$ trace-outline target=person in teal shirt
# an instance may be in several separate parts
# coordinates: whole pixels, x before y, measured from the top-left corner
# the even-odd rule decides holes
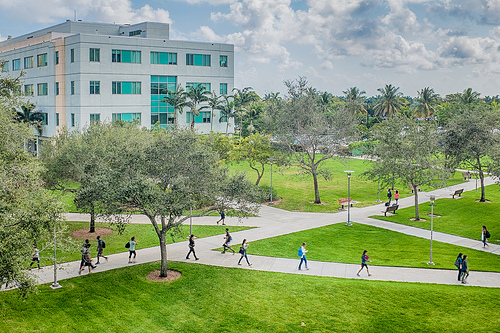
[[[135,263],[136,254],[135,247],[137,243],[137,241],[133,235],[129,243],[130,244],[129,251],[129,259],[128,263]],[[131,261],[132,255],[132,253],[134,257],[134,261]]]

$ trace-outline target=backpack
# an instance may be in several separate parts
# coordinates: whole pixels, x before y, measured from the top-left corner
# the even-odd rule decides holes
[[[104,249],[105,247],[106,246],[104,241],[102,240],[100,240],[101,248]]]
[[[460,258],[457,258],[455,262],[455,266],[458,268],[460,268],[461,263]]]
[[[485,237],[488,238],[492,237],[491,236],[490,232],[487,230],[486,231]]]
[[[125,248],[130,248],[130,242],[127,242],[125,246]]]
[[[304,256],[303,255],[302,247],[300,247],[298,251],[298,256],[300,257]]]

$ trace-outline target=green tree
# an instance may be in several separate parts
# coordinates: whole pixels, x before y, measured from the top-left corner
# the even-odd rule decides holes
[[[356,87],[350,87],[350,88],[343,92],[345,96],[346,106],[349,111],[353,113],[356,113],[367,114],[366,106],[364,102],[366,92],[365,91],[361,91]]]
[[[421,90],[417,92],[418,96],[415,100],[413,107],[415,115],[418,116],[423,116],[428,118],[436,112],[436,107],[440,104],[441,100],[440,95],[434,92],[434,89],[426,87]]]
[[[214,91],[213,91],[208,99],[208,104],[210,108],[210,129],[212,132],[213,126],[214,114],[214,110],[220,110],[221,106],[221,97],[223,96],[217,96],[216,92]]]
[[[234,108],[234,101],[230,101],[233,97],[234,96],[226,95],[222,95],[222,101],[220,105],[219,106],[220,113],[219,122],[220,123],[224,121],[226,122],[226,130],[225,134],[227,135],[228,131],[228,128],[230,119],[234,119],[235,115]]]
[[[176,86],[175,91],[167,90],[166,92],[168,95],[162,99],[161,103],[167,103],[174,108],[174,124],[178,125],[177,124],[178,120],[178,113],[183,114],[184,107],[190,107],[191,103],[187,99],[187,95],[185,91],[180,84]]]
[[[462,94],[461,93],[460,102],[463,104],[472,104],[479,101],[480,93],[472,90],[472,88],[466,88]]]
[[[402,92],[399,92],[399,87],[392,86],[392,83],[382,88],[377,89],[381,94],[380,98],[375,102],[375,114],[377,115],[381,114],[385,116],[387,114],[390,116],[394,115],[399,112],[402,106],[408,103],[402,96]]]
[[[377,144],[374,151],[374,157],[378,163],[374,163],[371,170],[364,174],[375,181],[379,179],[384,183],[389,184],[398,179],[414,188],[425,184],[432,185],[444,177],[445,171],[443,164],[443,160],[439,155],[438,144],[437,127],[431,122],[425,122],[406,118],[400,119],[395,117],[373,126],[373,134]],[[420,220],[418,205],[418,191],[414,191],[415,211],[415,219]]]
[[[246,87],[242,89],[234,88],[233,89],[234,111],[234,115],[240,117],[240,123],[239,127],[240,139],[242,135],[242,129],[243,117],[249,113],[249,106],[251,102],[260,100],[260,98],[254,91],[252,87]]]
[[[187,97],[189,98],[192,118],[191,124],[191,128],[194,128],[195,121],[195,117],[199,115],[201,110],[207,108],[207,106],[200,107],[200,104],[209,100],[210,91],[207,91],[205,87],[201,83],[189,88],[187,92]]]

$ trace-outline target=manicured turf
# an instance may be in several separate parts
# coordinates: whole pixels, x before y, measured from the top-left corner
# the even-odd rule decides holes
[[[265,272],[172,262],[169,268],[179,270],[183,274],[181,278],[171,283],[146,281],[145,276],[151,271],[160,267],[158,263],[139,265],[80,277],[62,281],[63,288],[53,291],[47,285],[40,288],[40,293],[24,301],[18,299],[15,291],[0,293],[0,330],[4,332],[229,332],[450,332],[466,331],[470,332],[493,331],[500,326],[498,311],[500,307],[500,289],[472,287],[341,279]]]
[[[116,230],[110,235],[101,238],[107,243],[104,252],[105,256],[109,254],[124,252],[128,251],[125,247],[125,243],[130,240],[131,236],[135,236],[138,242],[137,249],[151,247],[159,245],[158,237],[151,224],[128,224],[123,235],[120,235]],[[58,251],[58,261],[65,262],[77,260],[81,259],[80,249],[85,240],[73,239],[75,246],[68,252]],[[220,234],[224,234],[226,226],[219,225],[209,226],[201,226],[197,225],[193,227],[193,233],[199,238]],[[181,235],[177,235],[173,238],[167,234],[167,243],[186,241],[190,231],[189,225],[183,225],[181,228]],[[89,229],[89,222],[67,222],[68,226],[68,232],[83,228]],[[47,259],[42,258],[53,254],[52,250],[48,250],[40,252],[42,265],[51,264],[53,263]],[[94,237],[89,239],[91,245],[91,254],[94,258],[97,254],[96,250],[97,244],[96,237],[97,233]],[[232,226],[229,228],[233,232],[248,229],[248,227]],[[108,223],[96,223],[96,227],[109,227]]]
[[[470,269],[478,271],[491,271],[500,272],[500,259],[498,255],[433,241],[433,261],[436,265],[431,267],[426,264],[429,260],[430,252],[430,241],[425,239],[407,235],[380,228],[355,223],[350,228],[341,223],[252,242],[247,253],[276,257],[294,258],[298,259],[297,252],[302,243],[306,241],[308,251],[307,260],[360,264],[363,250],[368,250],[368,254],[373,262],[369,265],[448,269],[456,269],[454,262],[459,252],[467,254]],[[235,245],[234,250],[240,247]]]
[[[321,201],[327,204],[319,205],[309,203],[314,201],[314,190],[312,176],[301,174],[299,167],[293,167],[281,170],[273,166],[273,186],[282,200],[276,207],[290,211],[295,210],[307,212],[336,212],[340,207],[338,199],[347,197],[347,177],[344,170],[350,170],[354,171],[351,177],[351,199],[360,202],[356,207],[363,207],[375,204],[377,199],[377,183],[361,178],[361,174],[370,168],[371,161],[350,158],[342,160],[335,159],[326,161],[324,166],[333,172],[331,180],[325,180],[322,176],[318,178]],[[256,173],[248,167],[248,164],[242,163],[229,166],[231,171],[245,171],[251,180],[256,181]],[[396,183],[394,188],[400,190],[400,199],[412,195],[407,185]],[[456,171],[454,178],[446,181],[446,187],[462,182],[461,173]],[[270,168],[268,165],[260,184],[270,186]],[[387,186],[380,189],[380,200],[386,200]],[[421,186],[424,191],[431,190],[432,187]]]
[[[483,225],[486,225],[491,234],[489,242],[493,243],[500,244],[500,186],[496,185],[491,185],[485,187],[486,199],[492,202],[486,203],[475,202],[481,197],[480,188],[478,192],[472,191],[464,192],[461,199],[441,198],[437,199],[434,205],[434,214],[441,217],[434,217],[433,230],[437,231],[473,239],[480,240]],[[431,208],[430,203],[424,203],[419,205],[420,217],[428,220],[424,222],[411,221],[410,219],[415,217],[415,208],[413,207],[398,209],[397,214],[392,216],[371,216],[374,218],[422,228],[430,230],[431,224],[430,214]]]

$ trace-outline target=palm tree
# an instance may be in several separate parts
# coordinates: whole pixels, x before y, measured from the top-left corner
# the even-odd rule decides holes
[[[463,104],[471,104],[478,101],[479,99],[480,93],[472,90],[472,88],[468,88],[464,90],[460,97],[460,102]]]
[[[421,91],[417,91],[418,95],[419,96],[415,99],[415,103],[413,107],[415,116],[421,116],[430,117],[436,111],[435,107],[440,104],[441,99],[439,94],[435,93],[433,88],[428,87],[424,87]]]
[[[228,132],[229,119],[235,117],[234,108],[234,102],[229,100],[234,97],[233,96],[227,95],[222,95],[221,97],[222,101],[219,106],[220,114],[219,123],[221,123],[225,117],[226,121],[226,136]]]
[[[41,137],[43,130],[43,113],[39,111],[33,111],[37,107],[33,104],[22,105],[21,108],[22,111],[17,111],[17,120],[22,123],[26,123],[34,127],[38,132]]]
[[[222,96],[217,96],[216,92],[214,91],[213,91],[210,98],[208,98],[208,104],[211,110],[210,113],[210,128],[212,132],[213,126],[212,127],[214,115],[214,110],[220,110],[220,106],[221,104],[220,100]]]
[[[376,115],[380,114],[384,115],[388,114],[389,115],[393,115],[399,111],[403,105],[407,104],[407,101],[402,97],[402,93],[398,92],[399,88],[391,85],[393,84],[389,84],[382,88],[377,89],[381,94],[380,98],[377,101],[375,105],[375,113]]]
[[[201,110],[207,108],[206,106],[198,108],[200,104],[204,102],[209,100],[210,91],[207,91],[205,87],[200,83],[192,87],[187,92],[187,96],[190,100],[191,105],[190,103],[192,117],[191,128],[194,128],[195,121],[195,117],[199,115]]]
[[[243,116],[248,113],[248,106],[250,102],[260,100],[259,96],[254,92],[252,87],[246,87],[242,89],[233,88],[232,92],[236,92],[233,97],[234,97],[234,105],[235,111],[240,117],[240,138],[241,140],[242,120]]]
[[[167,103],[174,108],[174,125],[177,125],[178,112],[182,115],[184,107],[190,107],[191,103],[187,99],[187,95],[185,91],[180,84],[176,86],[175,91],[172,91],[167,89],[166,92],[169,96],[164,97],[161,102],[163,103]]]
[[[356,87],[351,87],[344,91],[347,109],[353,113],[358,113],[367,114],[366,106],[364,102],[365,96],[362,95],[366,94],[365,90],[361,91]]]

